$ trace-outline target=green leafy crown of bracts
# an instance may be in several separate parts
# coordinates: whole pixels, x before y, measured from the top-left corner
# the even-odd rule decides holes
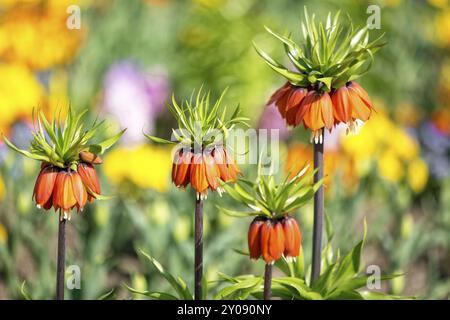
[[[307,165],[296,175],[292,177],[288,174],[281,183],[277,183],[273,174],[263,175],[261,169],[261,163],[258,166],[258,176],[255,181],[250,181],[242,178],[233,186],[223,185],[227,194],[237,201],[249,208],[249,211],[236,211],[220,207],[219,208],[222,212],[231,216],[239,217],[256,216],[265,216],[269,218],[280,218],[289,213],[291,213],[307,203],[314,195],[322,183],[320,180],[316,184],[311,183],[314,172],[307,173],[308,167]]]
[[[172,141],[145,134],[145,136],[156,143],[169,144],[175,144],[180,143],[186,146],[199,146],[203,148],[219,143],[223,143],[226,139],[229,133],[235,126],[240,124],[246,126],[249,119],[240,115],[241,110],[238,104],[232,114],[228,116],[228,107],[222,106],[222,102],[227,90],[224,90],[213,105],[210,101],[210,92],[204,93],[201,87],[198,91],[194,100],[195,91],[193,92],[189,100],[185,101],[180,105],[176,102],[174,95],[172,98],[172,103],[168,108],[177,121],[178,129],[172,129],[173,137]]]
[[[76,114],[70,107],[63,123],[55,116],[52,122],[49,122],[41,110],[33,110],[33,121],[35,129],[32,133],[33,139],[28,150],[22,150],[17,147],[9,140],[5,136],[3,138],[8,147],[21,154],[27,157],[35,160],[47,162],[55,166],[62,168],[67,168],[77,164],[80,160],[79,155],[81,151],[88,151],[96,155],[100,155],[114,144],[115,144],[125,131],[125,129],[113,136],[103,141],[96,143],[91,142],[95,135],[98,134],[104,122],[95,120],[90,128],[85,128],[82,121],[88,110]]]
[[[290,35],[286,36],[277,33],[266,27],[268,32],[283,43],[286,54],[296,70],[292,71],[273,59],[265,52],[255,45],[255,49],[258,53],[272,69],[283,76],[293,85],[301,87],[315,87],[327,92],[336,89],[361,76],[369,70],[373,61],[373,54],[385,44],[381,42],[383,35],[369,42],[369,31],[367,26],[360,28],[354,28],[349,16],[348,26],[344,26],[340,20],[340,11],[333,16],[329,12],[325,25],[321,22],[316,23],[314,14],[309,16],[306,6],[304,12],[304,21],[301,26],[304,41],[301,45],[293,41]]]

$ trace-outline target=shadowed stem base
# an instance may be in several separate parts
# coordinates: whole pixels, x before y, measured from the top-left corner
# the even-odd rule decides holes
[[[197,200],[196,198],[195,215],[195,268],[194,280],[195,284],[195,300],[202,300],[203,271],[203,200],[199,198]]]
[[[66,235],[66,219],[60,219],[59,223],[58,234],[57,262],[57,268],[56,291],[56,300],[64,300],[64,292],[65,280],[64,282],[65,274],[65,253],[66,247],[65,249]]]
[[[265,265],[264,284],[264,300],[270,300],[271,298],[271,292],[272,274],[272,264],[267,264]]]
[[[313,236],[312,266],[312,274],[311,283],[313,283],[317,280],[320,275],[321,265],[321,257],[322,239],[323,229],[324,207],[324,195],[323,184],[317,191],[314,196],[314,213]],[[324,149],[324,138],[322,143],[314,143],[314,170],[318,169],[314,176],[314,184],[322,179],[323,179]]]

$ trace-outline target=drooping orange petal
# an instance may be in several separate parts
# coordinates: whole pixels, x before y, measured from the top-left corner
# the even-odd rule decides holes
[[[350,101],[352,105],[352,117],[356,119],[361,119],[359,120],[365,121],[369,119],[373,108],[373,105],[367,92],[357,83],[353,81],[348,86]]]
[[[94,167],[90,164],[84,163],[80,163],[78,166],[78,172],[84,184],[87,188],[88,192],[92,192],[96,194],[101,194],[101,189],[98,177]]]
[[[77,207],[78,211],[82,210],[84,207],[87,201],[88,195],[85,187],[80,176],[76,171],[75,173],[71,174],[71,181],[74,195],[77,202]]]
[[[190,167],[190,181],[193,188],[199,193],[203,193],[207,190],[208,186],[208,182],[206,176],[206,168],[205,164],[203,160],[202,154],[194,154],[192,163]]]
[[[289,82],[286,82],[286,83],[274,92],[267,103],[267,105],[269,105],[275,102],[282,96],[290,89],[291,85]]]
[[[224,152],[223,147],[216,147],[213,151],[212,156],[213,154],[214,160],[215,162],[220,174],[220,179],[226,182],[230,180],[231,179],[226,162],[226,160]]]
[[[318,103],[320,105],[320,109],[322,114],[322,119],[325,127],[330,130],[332,129],[334,123],[333,112],[332,101],[328,93],[326,92],[322,94]]]
[[[176,185],[177,185],[176,180],[178,169],[180,165],[181,161],[181,154],[182,156],[181,150],[179,150],[175,152],[172,165],[172,182]]]
[[[308,92],[305,88],[298,88],[296,89],[291,91],[287,102],[286,115],[286,120],[289,125],[296,125],[296,116],[300,108],[300,105],[303,99],[304,99]]]
[[[53,204],[53,194],[43,206],[44,210],[50,210],[52,208]]]
[[[260,238],[261,242],[261,253],[265,262],[268,263],[272,263],[270,262],[274,261],[273,257],[271,256],[269,248],[270,244],[272,230],[273,228],[272,223],[269,219],[261,226],[260,230],[261,234]]]
[[[353,91],[358,94],[359,97],[363,100],[366,105],[372,109],[373,107],[372,101],[371,100],[366,90],[356,82],[352,81],[348,86],[348,89]]]
[[[62,208],[63,198],[64,180],[67,173],[64,171],[62,171],[58,173],[55,182],[53,196],[53,205],[55,210]]]
[[[288,97],[291,90],[292,86],[289,82],[286,82],[283,86],[276,91],[271,97],[266,105],[270,105],[274,103],[278,107],[279,111],[283,118],[285,117],[286,107]]]
[[[283,228],[285,239],[285,246],[284,255],[287,257],[297,257],[300,251],[301,235],[300,230],[297,223],[294,219],[290,217],[286,217],[283,221]]]
[[[192,159],[192,154],[188,151],[180,150],[176,155],[174,161],[172,172],[172,179],[174,183],[177,187],[184,187],[188,184],[189,180],[189,167],[191,163]]]
[[[304,118],[310,111],[312,103],[315,101],[316,97],[315,91],[309,91],[300,104],[299,109],[296,115],[295,126],[299,125],[303,120],[304,124],[306,122]]]
[[[72,177],[71,179],[72,174],[70,173],[65,175],[64,179],[63,192],[63,202],[61,207],[65,210],[63,211],[68,211],[72,209],[77,203],[72,185]]]
[[[343,86],[334,92],[331,97],[334,109],[334,116],[337,123],[341,122],[346,123],[350,121],[352,113],[351,107],[349,99],[349,93],[347,87]]]
[[[229,181],[233,182],[236,181],[237,177],[237,175],[241,173],[240,169],[238,167],[235,162],[233,158],[225,148],[223,150],[227,167],[229,176],[229,180],[228,178],[227,182]]]
[[[257,260],[261,255],[261,227],[262,227],[264,223],[265,222],[257,218],[255,218],[251,224],[249,228],[248,235],[248,244],[250,256],[251,259],[253,259]]]
[[[211,154],[204,154],[203,156],[203,160],[205,164],[205,167],[206,177],[209,185],[212,190],[216,190],[219,186],[219,182],[220,174],[219,170],[214,161],[214,159]]]
[[[369,118],[371,114],[371,110],[356,93],[350,90],[350,94],[349,95],[350,101],[352,108],[352,118],[357,119],[359,119],[363,121],[367,121]]]
[[[70,211],[76,204],[77,202],[75,198],[72,186],[71,177],[69,173],[65,171],[58,172],[58,175],[55,184],[54,197],[54,201],[55,209],[62,209],[66,212]]]
[[[270,232],[269,253],[270,255],[275,261],[281,258],[281,257],[284,252],[284,234],[282,225],[278,222],[276,222]]]
[[[35,183],[34,196],[37,206],[43,207],[48,201],[51,197],[53,192],[55,183],[58,173],[57,169],[51,166],[45,166],[41,171]]]
[[[316,97],[311,103],[309,109],[305,114],[303,120],[306,127],[314,131],[320,129],[324,127],[324,124],[322,116],[321,107],[320,103],[318,103],[318,97]]]

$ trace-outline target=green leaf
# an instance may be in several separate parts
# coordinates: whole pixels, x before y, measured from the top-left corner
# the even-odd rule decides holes
[[[251,294],[259,288],[263,282],[263,279],[259,277],[253,277],[245,280],[240,281],[237,283],[231,285],[224,288],[218,292],[214,299],[216,300],[221,299],[229,299],[233,298],[237,296],[241,299],[245,299]]]
[[[292,84],[299,85],[304,83],[305,77],[304,75],[287,70],[285,67],[274,60],[266,53],[257,47],[255,43],[254,42],[254,47],[257,52],[272,69],[289,80]]]
[[[100,152],[97,154],[102,154],[119,140],[126,130],[127,129],[124,129],[112,137],[100,143],[93,145],[96,147],[94,148],[99,148]]]
[[[127,284],[123,284],[126,288],[128,290],[133,293],[146,296],[156,300],[179,300],[178,298],[173,295],[167,293],[151,291],[140,291],[128,286]]]
[[[284,277],[282,278],[278,278],[272,279],[273,283],[277,283],[282,285],[291,290],[298,298],[308,300],[322,300],[323,298],[319,293],[311,290],[306,284],[303,280],[297,278],[291,277]]]
[[[114,298],[114,289],[111,289],[111,290],[103,294],[99,297],[98,296],[97,300],[109,300]]]
[[[280,270],[287,276],[293,276],[293,273],[292,275],[290,264],[289,264],[284,256],[282,256],[282,258],[277,260],[274,265]]]
[[[216,208],[220,210],[219,211],[229,216],[234,217],[247,217],[256,216],[260,214],[260,212],[251,211],[249,212],[245,212],[237,211],[229,209],[216,205]]]
[[[161,138],[154,136],[149,135],[144,133],[144,136],[151,140],[152,141],[159,144],[175,144],[178,142],[171,141]]]
[[[27,300],[32,300],[31,296],[30,295],[27,291],[25,285],[26,287],[26,281],[23,281],[20,287],[20,292],[24,299]]]
[[[183,281],[180,283],[179,281],[181,278],[177,281],[177,279],[169,273],[165,271],[161,264],[156,260],[152,257],[143,251],[144,250],[139,249],[140,253],[150,261],[156,269],[169,283],[175,290],[178,294],[181,300],[182,299],[189,300],[193,300],[193,296]]]
[[[404,300],[409,299],[407,300],[413,299],[417,299],[414,297],[404,297],[400,296],[390,295],[380,292],[366,291],[362,291],[364,292],[360,292],[361,296],[366,300]]]

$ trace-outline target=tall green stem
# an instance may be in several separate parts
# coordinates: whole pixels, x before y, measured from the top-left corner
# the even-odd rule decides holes
[[[195,213],[195,232],[195,272],[194,276],[195,288],[195,300],[202,300],[203,272],[203,201],[199,196],[196,200]]]
[[[66,219],[62,218],[59,222],[58,233],[57,257],[57,268],[56,291],[56,300],[64,300],[65,274],[65,254],[66,248],[65,244],[66,240]]]
[[[312,279],[311,283],[317,280],[320,275],[321,265],[321,254],[323,229],[324,209],[324,194],[323,185],[321,185],[317,191],[314,196],[314,213],[313,236],[312,266]],[[323,166],[324,162],[323,158],[324,148],[324,138],[321,143],[314,143],[314,169],[318,169],[317,170],[314,176],[314,184],[322,179],[323,179]]]
[[[264,300],[270,300],[271,298],[271,294],[272,274],[272,264],[267,264],[265,265],[264,284],[264,290],[263,297],[264,295]]]

